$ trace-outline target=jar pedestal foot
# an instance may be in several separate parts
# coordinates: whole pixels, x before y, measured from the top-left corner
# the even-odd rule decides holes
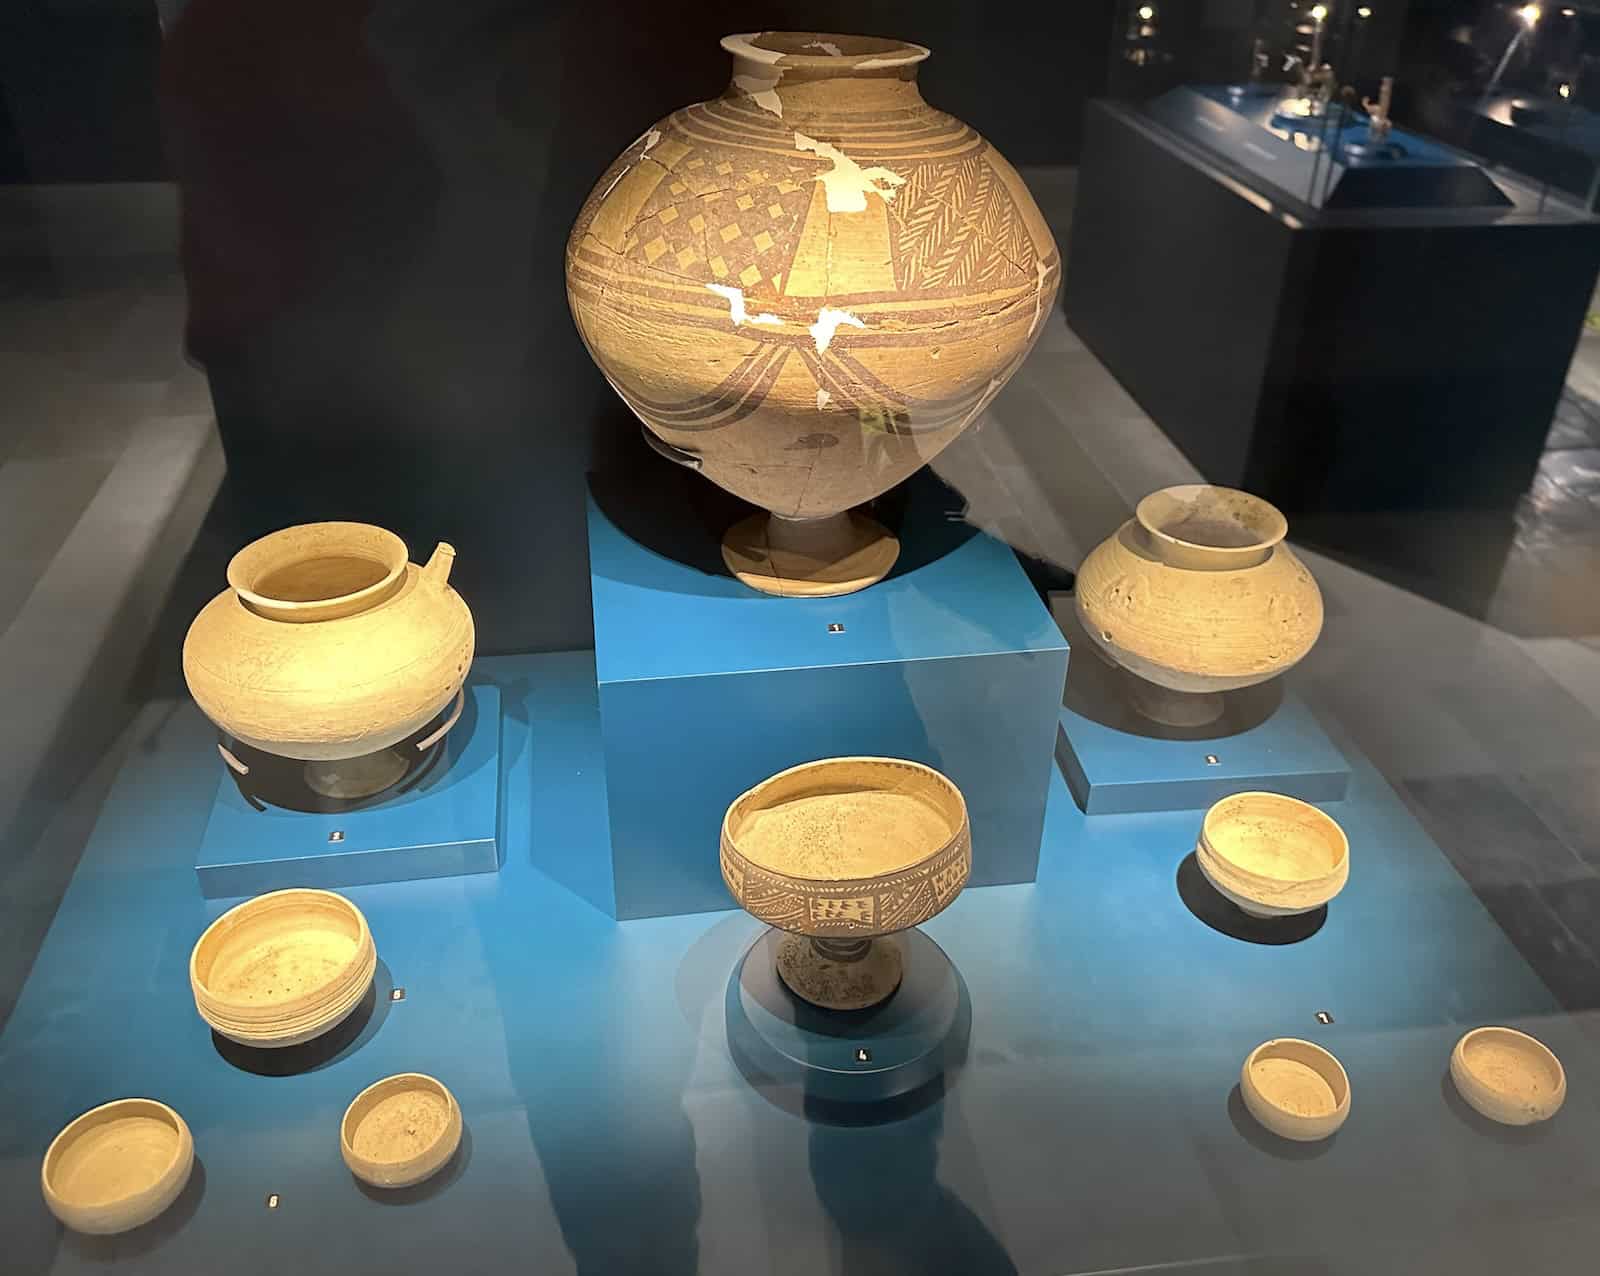
[[[899,540],[875,520],[852,510],[816,519],[792,519],[761,512],[737,522],[722,538],[722,554],[727,567],[742,583],[767,594],[796,597],[838,596],[855,592],[880,581],[892,568],[899,555]]]
[[[1174,691],[1128,674],[1125,681],[1131,704],[1140,715],[1158,724],[1178,728],[1195,728],[1212,724],[1221,718],[1224,710],[1224,701],[1221,693],[1194,693]]]
[[[903,974],[903,959],[900,947],[892,938],[833,940],[788,934],[777,947],[776,966],[782,981],[795,995],[816,1006],[834,1010],[861,1010],[884,1002],[899,988]]]
[[[401,780],[409,770],[407,760],[399,749],[390,748],[350,759],[307,761],[303,770],[306,785],[314,792],[324,797],[347,800],[368,797],[383,791]]]

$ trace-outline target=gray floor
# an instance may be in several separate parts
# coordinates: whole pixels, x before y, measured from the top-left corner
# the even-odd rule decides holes
[[[123,734],[137,707],[136,679],[147,636],[222,476],[222,459],[205,378],[181,357],[185,294],[176,257],[174,203],[169,187],[132,187],[79,199],[59,190],[0,189],[0,546],[0,758],[0,1023],[44,933],[119,761]]]
[[[0,204],[0,477],[0,704],[0,839],[0,989],[16,987],[49,920],[120,758],[142,652],[167,592],[220,482],[221,463],[205,380],[180,357],[184,293],[172,246],[171,191],[136,187],[111,199]],[[1600,1007],[1600,376],[1600,334],[1584,337],[1540,474],[1519,515],[1519,540],[1495,603],[1506,615],[1535,606],[1560,609],[1563,637],[1531,639],[1467,617],[1322,556],[1305,552],[1328,600],[1325,637],[1291,678],[1333,731],[1373,757],[1569,1009]],[[940,457],[935,468],[967,497],[972,520],[1028,553],[1071,569],[1152,488],[1200,477],[1073,333],[1058,312],[1050,316],[1037,351],[979,424]],[[1036,170],[1026,174],[1065,243],[1073,189],[1070,170]]]

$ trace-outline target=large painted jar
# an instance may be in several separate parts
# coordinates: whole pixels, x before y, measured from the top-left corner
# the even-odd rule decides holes
[[[1259,684],[1288,670],[1309,652],[1320,634],[1324,612],[1320,591],[1308,569],[1283,541],[1288,529],[1283,514],[1268,502],[1242,491],[1206,484],[1164,488],[1144,498],[1118,532],[1093,550],[1083,562],[1076,582],[1075,609],[1084,629],[1104,655],[1133,675],[1133,705],[1149,718],[1171,726],[1199,726],[1216,720],[1223,712],[1222,692]]]
[[[455,549],[441,542],[425,567],[410,562],[406,544],[391,532],[365,523],[327,522],[292,527],[263,537],[240,550],[228,564],[228,587],[203,608],[190,627],[182,650],[186,683],[200,708],[221,730],[254,749],[284,757],[325,763],[376,754],[420,731],[448,708],[460,692],[474,653],[475,632],[470,610],[448,582]]]
[[[899,554],[894,537],[854,508],[887,491],[937,454],[971,424],[1020,364],[1040,332],[1060,283],[1060,257],[1044,219],[1013,167],[973,129],[923,101],[915,77],[927,48],[890,39],[765,31],[723,39],[734,60],[732,82],[722,98],[681,109],[646,131],[606,170],[578,215],[567,249],[568,295],[577,327],[600,370],[642,421],[654,447],[768,512],[736,524],[723,540],[724,559],[742,581],[777,594],[845,594],[882,578]]]

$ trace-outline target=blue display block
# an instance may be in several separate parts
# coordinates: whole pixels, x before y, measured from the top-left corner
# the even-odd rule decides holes
[[[657,553],[620,529],[590,496],[588,518],[598,689],[610,817],[613,879],[612,914],[620,919],[731,908],[718,866],[718,834],[727,805],[745,789],[782,769],[827,756],[883,754],[935,766],[957,783],[967,801],[974,842],[972,886],[1031,881],[1036,875],[1056,720],[1068,659],[1068,647],[1006,545],[947,520],[936,498],[913,499],[901,530],[902,554],[895,573],[864,591],[838,598],[799,599],[764,596],[711,566],[718,553],[708,531],[695,564]]]
[[[505,697],[500,873],[351,887],[379,950],[378,995],[355,1036],[312,1067],[274,1077],[243,1070],[196,1013],[186,965],[194,942],[226,905],[193,890],[193,861],[216,785],[215,731],[189,702],[148,703],[0,1038],[0,1224],[6,1273],[350,1276],[351,1272],[579,1273],[729,1276],[793,1272],[1038,1273],[1115,1269],[1265,1276],[1581,1274],[1600,1250],[1600,1041],[1558,1003],[1383,777],[1353,748],[1350,792],[1329,810],[1361,854],[1315,934],[1281,945],[1241,941],[1193,911],[1184,886],[1199,818],[1192,812],[1087,818],[1053,774],[1039,875],[1033,885],[969,891],[920,929],[944,951],[971,995],[972,1045],[936,1100],[886,1120],[800,1120],[743,1077],[726,1032],[729,979],[764,928],[742,913],[615,924],[565,883],[609,865],[593,661],[579,652],[480,659],[476,671]],[[154,1224],[120,1237],[84,1237],[57,1224],[40,1195],[40,1159],[54,1135],[81,1111],[126,1094],[171,1104],[194,1129],[197,1167],[181,1199]],[[460,1153],[434,1180],[392,1193],[364,1188],[341,1159],[336,1130],[350,1099],[378,1078],[407,1070],[439,1077],[455,1094],[466,1126]],[[1305,1036],[1331,1049],[1348,1071],[1355,1097],[1346,1127],[1323,1144],[1291,1145],[1261,1131],[1237,1098],[1241,1059],[1269,1036]],[[1464,1107],[1444,1075],[1455,1040],[1481,1023],[1532,1031],[1563,1060],[1570,1097],[1557,1119],[1517,1131],[1495,1126]]]
[[[1350,765],[1305,706],[1280,680],[1224,694],[1224,714],[1217,723],[1198,728],[1170,728],[1146,720],[1133,709],[1126,687],[1130,676],[1100,656],[1080,627],[1068,593],[1051,594],[1051,609],[1067,637],[1093,655],[1073,663],[1060,710],[1056,750],[1058,765],[1079,808],[1090,815],[1202,809],[1236,791],[1266,790],[1312,802],[1342,801],[1350,782]]]
[[[444,756],[412,787],[368,806],[331,815],[251,805],[218,759],[219,782],[195,865],[203,896],[210,898],[230,898],[292,887],[328,888],[499,871],[498,811],[500,798],[501,694],[496,686],[470,682],[462,718],[443,742]]]
[[[1075,800],[1090,815],[1204,808],[1232,792],[1263,789],[1314,802],[1342,800],[1350,781],[1348,764],[1298,697],[1285,693],[1273,712],[1257,724],[1236,733],[1210,736],[1198,732],[1178,740],[1135,734],[1093,719],[1067,705],[1060,709],[1057,758]]]

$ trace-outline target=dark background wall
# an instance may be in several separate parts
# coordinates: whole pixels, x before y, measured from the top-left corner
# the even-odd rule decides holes
[[[207,366],[230,467],[229,493],[242,535],[305,519],[355,517],[394,527],[422,558],[437,538],[460,550],[455,579],[478,616],[482,650],[557,649],[591,641],[582,507],[586,472],[618,463],[665,465],[646,455],[634,420],[591,365],[573,329],[563,292],[563,244],[581,200],[613,157],[661,115],[723,91],[729,66],[717,40],[729,31],[787,27],[904,36],[934,49],[921,78],[926,98],[980,128],[1017,164],[1073,163],[1084,102],[1104,79],[1110,2],[1055,5],[1040,21],[1000,21],[991,5],[900,0],[813,4],[507,3],[502,0],[192,0],[167,27],[161,93],[168,150],[182,190],[191,352]]]
[[[0,182],[113,182],[155,180],[165,175],[154,87],[160,55],[160,32],[154,0],[5,0],[0,6]]]

